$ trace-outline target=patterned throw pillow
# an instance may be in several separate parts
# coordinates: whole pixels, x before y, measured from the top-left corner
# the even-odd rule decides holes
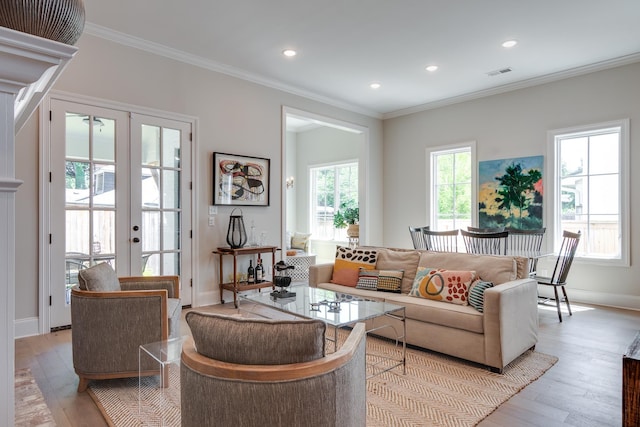
[[[377,257],[377,251],[372,249],[358,248],[338,247],[336,251],[336,256],[331,283],[354,287],[358,284],[358,275],[360,268],[371,270],[375,268]]]
[[[404,274],[404,270],[380,270],[377,286],[377,290],[386,292],[401,293],[401,287]]]
[[[414,283],[409,295],[433,300],[447,302],[460,305],[468,305],[468,293],[470,285],[475,279],[476,275],[476,271],[451,271],[442,269],[419,267],[415,277]]]
[[[360,268],[359,275],[356,287],[358,289],[377,290],[378,284],[378,280],[380,272],[377,270],[371,270]]]
[[[400,293],[404,271],[402,270],[369,270],[360,268],[358,281],[356,287],[359,289],[374,290],[388,292]]]
[[[469,295],[468,300],[470,305],[480,312],[483,312],[484,292],[486,289],[494,286],[492,282],[488,282],[478,279],[472,283],[469,289]]]

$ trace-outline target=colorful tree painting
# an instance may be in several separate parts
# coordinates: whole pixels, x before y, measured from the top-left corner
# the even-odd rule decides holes
[[[544,156],[534,156],[522,158],[486,161],[479,163],[479,178],[480,186],[478,198],[479,204],[479,226],[485,228],[506,227],[520,229],[533,229],[542,228],[543,219],[542,215],[543,187],[542,183]]]

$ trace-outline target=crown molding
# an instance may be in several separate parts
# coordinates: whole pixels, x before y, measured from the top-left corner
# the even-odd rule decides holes
[[[292,86],[276,80],[271,79],[225,64],[163,45],[107,28],[90,22],[85,23],[84,33],[130,47],[195,66],[241,79],[247,81],[309,99],[377,119],[382,119],[382,114],[365,108]]]
[[[383,114],[383,120],[394,118],[468,101],[508,92],[540,85],[604,70],[634,63],[640,62],[640,52],[632,54],[562,71],[487,89],[444,99],[386,113]]]

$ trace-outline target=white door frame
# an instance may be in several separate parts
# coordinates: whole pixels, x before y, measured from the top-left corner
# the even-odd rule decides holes
[[[191,253],[196,254],[195,250],[198,246],[198,236],[196,216],[199,204],[197,198],[197,170],[196,153],[198,153],[198,121],[196,117],[106,100],[97,98],[57,91],[51,91],[41,104],[39,111],[39,166],[40,170],[39,195],[39,300],[38,334],[45,334],[50,332],[51,327],[49,297],[52,289],[50,281],[45,273],[50,271],[51,261],[49,250],[49,236],[52,232],[49,222],[45,220],[49,214],[51,207],[50,200],[49,181],[50,163],[49,165],[51,143],[49,114],[51,98],[71,102],[124,111],[186,122],[190,122],[192,127],[191,162],[191,176],[185,178],[191,182]],[[190,262],[193,283],[198,283],[199,271],[195,261],[196,257],[192,256]],[[190,283],[185,283],[182,288],[191,292],[191,302],[194,306],[197,302],[194,297],[198,294]]]

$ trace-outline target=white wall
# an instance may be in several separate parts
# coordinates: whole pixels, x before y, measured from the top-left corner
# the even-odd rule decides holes
[[[569,295],[573,300],[640,309],[640,250],[640,226],[637,213],[640,208],[640,199],[637,189],[640,184],[640,176],[635,166],[640,163],[640,63],[621,67],[498,95],[395,118],[384,121],[384,241],[386,246],[410,247],[412,243],[406,226],[428,224],[428,202],[425,196],[427,166],[425,150],[429,147],[473,140],[477,141],[478,161],[538,155],[547,155],[547,130],[555,129],[625,118],[631,119],[631,202],[631,268],[607,267],[575,262],[571,270]],[[546,209],[551,201],[545,199]]]
[[[204,303],[218,303],[216,258],[210,252],[218,246],[226,245],[225,238],[231,208],[219,206],[216,227],[209,227],[207,207],[212,202],[211,175],[211,152],[217,151],[271,158],[271,198],[269,207],[243,207],[245,224],[249,225],[254,219],[257,231],[269,230],[267,243],[280,246],[281,240],[282,190],[282,107],[287,106],[367,127],[370,133],[369,162],[380,170],[382,154],[382,125],[380,120],[338,108],[131,48],[85,34],[78,43],[79,52],[56,84],[54,90],[199,117],[199,127],[196,131],[198,143],[195,159],[194,197],[198,203],[194,231],[199,243],[192,253],[200,273],[194,286],[199,290],[194,300]],[[17,178],[26,181],[17,197],[17,212],[25,211],[27,215],[18,215],[16,221],[17,251],[20,255],[16,260],[16,319],[37,317],[38,270],[38,228],[33,214],[38,210],[38,160],[37,117],[32,117],[27,125],[16,137]],[[381,242],[382,215],[373,213],[372,221]],[[381,195],[376,192],[368,200],[381,212]]]
[[[296,141],[296,184],[295,188],[297,201],[296,212],[297,231],[309,233],[309,226],[309,168],[314,166],[331,164],[348,160],[360,160],[361,148],[364,138],[363,134],[357,134],[329,127],[323,127],[298,133]]]

